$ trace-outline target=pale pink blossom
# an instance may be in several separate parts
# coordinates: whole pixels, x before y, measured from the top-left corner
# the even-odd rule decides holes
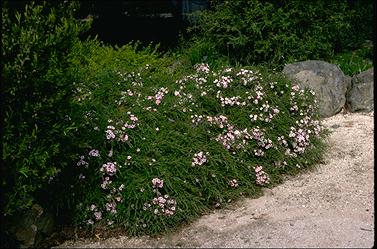
[[[112,140],[115,139],[115,135],[113,131],[114,130],[109,129],[107,130],[106,131],[106,137],[108,140]]]
[[[128,141],[129,138],[127,134],[123,134],[121,137],[121,141],[123,142]]]
[[[229,185],[233,188],[239,187],[238,186],[238,181],[236,179],[232,179],[229,183]]]
[[[163,186],[164,181],[161,179],[157,178],[153,178],[152,180],[153,188],[162,188]]]
[[[94,212],[94,217],[95,215],[96,220],[101,220],[102,218],[102,212],[98,211],[96,212]]]
[[[117,170],[116,166],[116,162],[112,163],[114,162],[109,162],[107,163],[102,165],[101,171],[103,171],[107,174],[111,176],[115,174]]]
[[[99,151],[96,149],[92,149],[89,153],[90,156],[95,157],[99,157]]]

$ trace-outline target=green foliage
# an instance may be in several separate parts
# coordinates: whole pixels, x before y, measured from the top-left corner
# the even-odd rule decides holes
[[[123,85],[119,82],[119,77],[126,72],[134,72],[129,79],[145,84],[152,84],[156,77],[162,82],[166,81],[173,77],[174,73],[165,71],[174,63],[173,57],[163,56],[158,52],[158,46],[150,45],[146,47],[141,47],[139,43],[132,43],[119,47],[104,46],[102,43],[95,40],[86,40],[88,41],[75,43],[71,53],[70,68],[71,73],[75,75],[75,82],[73,82],[73,87],[75,111],[70,113],[70,119],[74,120],[77,125],[76,135],[73,139],[74,149],[76,153],[76,161],[60,173],[59,177],[49,187],[55,189],[49,192],[53,200],[54,204],[60,211],[65,213],[66,221],[70,221],[74,213],[70,214],[72,203],[77,202],[77,195],[72,196],[73,191],[61,193],[57,196],[53,194],[61,189],[76,185],[78,180],[78,168],[76,164],[80,151],[85,150],[89,148],[88,140],[98,141],[98,143],[103,143],[103,135],[93,130],[94,124],[100,127],[105,126],[109,117],[113,115],[121,115],[116,102],[119,98],[119,95],[126,90]],[[149,65],[148,73],[142,81],[139,73],[144,70],[147,64]],[[124,98],[127,104],[135,106],[135,103],[129,102]],[[130,90],[134,91],[139,87],[136,85]]]
[[[338,65],[343,72],[347,75],[352,76],[361,72],[365,71],[373,66],[373,46],[372,42],[367,42],[359,49],[352,51],[341,53],[334,56],[330,61],[332,63]]]
[[[192,66],[200,62],[204,62],[215,68],[220,66],[229,65],[230,63],[229,59],[226,55],[220,54],[217,49],[215,44],[207,41],[195,39],[185,40],[181,37],[179,45],[176,51],[177,54],[179,54],[179,59],[185,61],[186,61],[185,65],[190,65]]]
[[[348,23],[350,24],[350,28],[342,31],[342,36],[340,47],[336,52],[344,52],[357,49],[362,48],[367,41],[373,40],[374,36],[374,27],[373,16],[374,18],[373,10],[374,6],[373,5],[374,1],[368,0],[355,0],[351,1],[348,1],[350,8]]]
[[[82,147],[78,148],[77,164],[62,172],[70,182],[64,182],[63,186],[70,186],[69,191],[59,197],[70,202],[71,214],[76,226],[99,228],[124,227],[129,234],[133,235],[162,233],[197,217],[210,209],[223,206],[241,196],[259,196],[261,187],[280,183],[282,174],[296,172],[301,168],[306,168],[318,161],[322,156],[324,147],[313,96],[310,91],[299,91],[281,75],[260,67],[248,69],[219,67],[212,71],[204,64],[197,66],[196,71],[177,65],[174,57],[165,57],[157,53],[154,47],[141,48],[131,44],[118,48],[106,47],[98,44],[93,46],[87,60],[76,63],[81,78],[76,87],[75,99],[81,110],[81,131]],[[247,129],[250,134],[259,127],[264,132],[263,140],[245,138],[245,147],[236,147],[244,140],[236,138],[230,149],[225,148],[219,138],[228,132],[235,136]],[[310,143],[303,153],[287,154],[288,147],[294,153],[296,144],[291,127],[311,132]],[[221,98],[238,96],[245,106],[223,104]],[[255,169],[262,165],[264,174],[270,177],[269,181],[258,184]],[[233,79],[229,87],[224,88],[216,86],[216,80],[222,79],[222,75]],[[208,160],[201,165],[193,163],[195,155],[201,152],[205,154]],[[215,121],[222,115],[228,118],[228,123],[221,127]],[[153,180],[164,180],[162,188],[154,187]],[[166,203],[163,210],[156,203],[159,198]],[[279,136],[284,136],[288,144],[283,146],[279,141]],[[274,148],[264,149],[269,140],[274,144]],[[263,150],[264,156],[255,155],[257,149]],[[255,100],[260,93],[264,96],[255,104]],[[250,115],[259,117],[252,122]]]
[[[52,6],[46,3],[39,5],[32,3],[26,5],[23,12],[10,11],[5,3],[2,4],[2,74],[2,97],[4,109],[3,146],[2,159],[4,163],[2,170],[3,179],[1,185],[2,193],[2,213],[9,214],[26,207],[30,206],[37,191],[60,171],[67,164],[72,136],[76,125],[68,119],[68,115],[71,111],[70,99],[73,77],[68,70],[69,66],[69,55],[80,34],[87,30],[89,26],[76,20],[73,15],[78,6],[76,2],[71,2]]]
[[[213,9],[199,13],[199,22],[190,29],[193,35],[193,45],[197,47],[192,51],[201,50],[200,54],[205,54],[209,57],[216,57],[217,53],[227,56],[233,64],[237,62],[243,64],[264,64],[275,67],[280,68],[286,63],[300,60],[315,59],[329,60],[335,53],[345,50],[357,48],[367,39],[371,39],[372,33],[372,1],[347,1],[326,1],[322,0],[312,1],[301,1],[297,0],[281,1],[259,0],[243,0],[239,1],[215,1]]]

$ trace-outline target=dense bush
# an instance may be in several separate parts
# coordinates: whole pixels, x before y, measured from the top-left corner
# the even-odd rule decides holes
[[[190,29],[193,34],[193,52],[202,55],[200,61],[204,55],[215,57],[219,54],[229,57],[232,63],[255,64],[266,64],[276,67],[280,67],[287,63],[297,60],[318,59],[330,60],[334,53],[357,48],[367,39],[372,39],[373,26],[372,21],[373,1],[328,1],[324,0],[308,1],[291,0],[287,1],[255,0],[243,0],[239,1],[214,1],[213,9],[199,13],[199,22]]]
[[[129,234],[155,234],[176,226],[195,217],[214,207],[221,207],[243,195],[255,196],[259,194],[261,187],[277,183],[281,180],[280,174],[293,173],[318,161],[323,151],[322,134],[312,92],[300,90],[279,74],[259,68],[220,68],[212,70],[205,64],[198,65],[194,71],[176,67],[171,59],[161,57],[151,48],[139,51],[130,45],[119,48],[100,47],[92,54],[90,62],[81,66],[82,79],[76,89],[76,100],[83,110],[82,121],[86,140],[85,145],[70,171],[72,180],[70,190],[64,200],[69,199],[74,210],[72,214],[76,225],[82,227],[124,227]]]
[[[374,40],[374,21],[373,23],[374,15],[373,11],[374,9],[374,1],[368,0],[354,0],[348,1],[350,8],[350,17],[349,21],[351,25],[350,24],[350,29],[345,30],[342,37],[341,46],[336,52],[343,52],[351,50],[355,50],[363,47],[366,42]]]
[[[45,3],[38,5],[31,3],[25,6],[24,11],[20,12],[8,10],[6,2],[2,4],[1,53],[2,69],[1,73],[2,91],[2,101],[4,122],[2,129],[2,157],[3,163],[1,173],[3,179],[1,183],[2,197],[1,206],[3,214],[10,214],[18,210],[28,207],[32,203],[36,193],[62,169],[68,165],[73,148],[72,142],[76,125],[68,118],[68,114],[74,109],[70,102],[74,77],[70,72],[70,54],[74,44],[79,41],[79,35],[86,31],[89,26],[76,20],[73,15],[78,6],[75,2],[66,2],[55,6]]]

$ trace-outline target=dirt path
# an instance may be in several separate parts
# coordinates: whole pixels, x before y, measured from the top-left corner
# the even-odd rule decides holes
[[[330,148],[323,164],[318,165],[317,169],[297,176],[272,189],[266,189],[264,196],[257,199],[243,199],[233,205],[232,209],[222,210],[217,210],[210,214],[202,217],[186,227],[175,233],[158,238],[151,238],[147,237],[135,238],[120,237],[103,240],[87,240],[67,241],[58,247],[80,247],[84,248],[105,247],[220,247],[245,247],[249,248],[266,247],[280,248],[285,247],[319,247],[323,248],[334,247],[344,248],[348,247],[371,248],[374,244],[374,127],[373,114],[339,114],[324,120],[323,124],[333,131],[329,139]]]

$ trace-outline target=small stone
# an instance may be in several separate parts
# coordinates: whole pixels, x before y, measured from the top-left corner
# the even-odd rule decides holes
[[[330,126],[331,128],[336,129],[340,127],[341,126],[337,124],[333,124],[335,125]]]

